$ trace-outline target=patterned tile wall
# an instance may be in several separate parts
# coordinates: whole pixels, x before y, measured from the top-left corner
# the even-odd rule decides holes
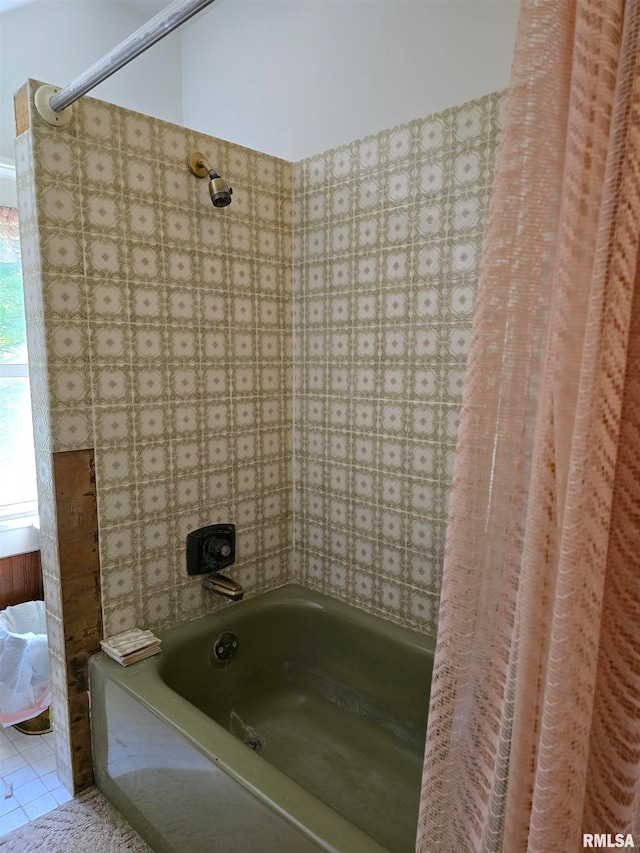
[[[20,216],[20,230],[29,358],[30,381],[34,427],[34,438],[39,498],[41,557],[44,594],[46,603],[52,701],[52,714],[56,721],[57,738],[55,744],[59,777],[69,790],[73,789],[71,760],[68,677],[62,611],[62,601],[53,479],[53,470],[44,313],[45,307],[40,283],[42,274],[34,181],[35,168],[31,132],[26,132],[16,142],[17,187]]]
[[[296,164],[294,221],[295,405],[295,572],[303,582],[397,621],[435,634],[448,498],[476,282],[504,94],[497,93],[355,142]]]
[[[51,452],[95,447],[105,632],[111,634],[136,624],[156,629],[196,617],[222,603],[185,574],[185,533],[218,521],[237,524],[237,562],[231,574],[251,593],[284,582],[291,574],[292,482],[292,164],[92,99],[83,97],[75,106],[74,120],[66,129],[52,128],[32,113],[32,130],[18,142],[35,161],[35,184],[29,181],[40,252],[40,305],[46,368],[36,385],[37,409],[50,419]],[[233,205],[221,210],[210,205],[206,180],[197,180],[187,169],[187,156],[197,150],[234,186]]]
[[[231,519],[239,525],[238,578],[254,591],[290,578],[292,363],[296,372],[296,571],[299,579],[407,624],[434,631],[450,474],[484,217],[489,196],[502,97],[496,94],[297,163],[294,209],[291,164],[85,97],[69,129],[51,128],[34,115],[31,132],[20,140],[17,156],[37,162],[36,186],[24,180],[22,205],[35,224],[33,244],[42,288],[32,307],[43,320],[31,336],[43,477],[49,452],[95,446],[106,632],[137,623],[159,628],[198,615],[216,602],[183,574],[184,534],[202,524]],[[220,212],[210,207],[205,182],[191,177],[184,164],[191,150],[200,150],[236,187],[232,206]],[[42,538],[51,555],[50,583],[55,584],[55,517]],[[292,257],[295,261],[295,353],[292,332]]]
[[[69,128],[50,128],[32,108],[35,81],[29,83],[31,129],[18,138],[16,152],[41,520],[43,576],[47,603],[58,770],[69,788],[72,784],[70,721],[52,461],[52,452],[95,447],[105,632],[112,633],[137,624],[156,629],[195,617],[221,604],[184,573],[184,537],[189,530],[220,520],[238,524],[238,560],[233,573],[251,594],[292,578],[292,472],[295,465],[295,576],[299,580],[399,622],[435,633],[447,501],[478,262],[503,100],[499,93],[351,144],[293,165],[89,98],[82,98]],[[234,185],[234,203],[223,211],[211,208],[206,185],[187,172],[186,158],[197,149]],[[296,376],[296,420],[291,399]]]

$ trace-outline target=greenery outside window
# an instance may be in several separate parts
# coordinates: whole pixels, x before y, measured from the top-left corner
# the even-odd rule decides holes
[[[37,511],[37,497],[26,338],[17,210],[0,206],[0,522],[4,528],[13,520],[35,515]]]

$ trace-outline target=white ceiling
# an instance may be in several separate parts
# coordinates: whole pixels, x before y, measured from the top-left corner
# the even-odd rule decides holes
[[[148,19],[154,16],[169,4],[172,0],[116,0],[119,4],[137,12]],[[33,0],[0,0],[0,13],[35,1]],[[81,0],[81,2],[99,3],[104,0]]]
[[[169,4],[172,0],[115,0],[120,3],[120,4],[144,15],[145,17],[150,18],[157,14]]]

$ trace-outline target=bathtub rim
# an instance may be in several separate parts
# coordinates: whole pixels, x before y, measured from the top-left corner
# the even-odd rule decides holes
[[[323,849],[337,853],[351,853],[356,850],[366,853],[389,853],[388,849],[236,738],[226,729],[171,688],[160,675],[163,654],[177,647],[195,631],[205,631],[231,609],[231,605],[197,619],[157,633],[163,644],[163,651],[158,655],[129,667],[123,667],[101,652],[91,658],[89,666],[89,687],[105,679],[110,680],[138,701],[148,710],[179,733],[185,740],[278,815]],[[349,615],[349,620],[393,637],[399,642],[407,643],[412,635],[415,644],[429,653],[435,651],[435,640],[296,583],[288,583],[233,605],[233,609],[248,611],[271,605],[294,602],[305,607],[321,607]],[[106,756],[92,730],[95,763],[107,767]]]

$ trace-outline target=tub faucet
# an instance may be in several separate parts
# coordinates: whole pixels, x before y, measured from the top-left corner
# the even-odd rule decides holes
[[[244,595],[243,587],[233,580],[217,572],[212,572],[206,576],[203,582],[203,587],[223,596],[232,601],[238,601],[242,599]]]

